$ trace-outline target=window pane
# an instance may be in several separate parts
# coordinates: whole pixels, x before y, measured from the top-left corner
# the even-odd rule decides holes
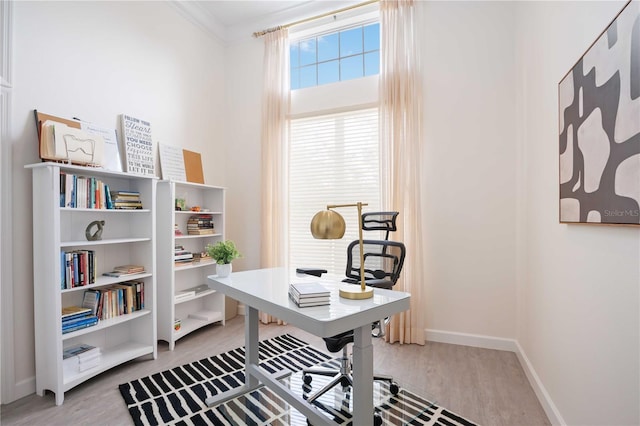
[[[312,237],[308,226],[315,213],[326,208],[327,204],[346,204],[361,201],[369,204],[363,211],[380,211],[380,196],[378,124],[378,109],[374,108],[343,113],[324,115],[292,120],[290,130],[289,193],[289,264],[293,267],[315,267],[328,269],[329,273],[344,276],[346,265],[348,244],[358,238],[358,222],[357,209],[353,207],[338,210],[347,223],[344,238],[337,240],[317,240]],[[364,233],[365,238],[380,239],[380,234],[372,231]]]
[[[340,56],[342,57],[355,54],[362,53],[363,44],[362,37],[362,27],[358,27],[353,29],[340,32]]]
[[[317,42],[318,50],[318,61],[321,62],[339,58],[338,57],[339,51],[339,37],[337,33],[333,33],[335,34],[331,34],[319,37]]]
[[[315,63],[314,65],[302,67],[299,70],[299,88],[302,88],[314,86],[317,86],[316,67]]]
[[[292,69],[293,67],[297,67],[300,65],[298,64],[299,58],[299,47],[298,43],[292,43],[290,46],[290,62]]]
[[[375,50],[379,50],[380,42],[379,24],[375,23],[364,27],[364,48],[365,52]]]
[[[293,90],[300,88],[299,83],[299,68],[294,68],[296,69],[291,69],[290,74],[291,79],[290,82],[290,89]]]
[[[312,64],[317,62],[316,51],[316,38],[300,41],[300,49],[299,58],[301,66],[306,65]]]
[[[318,85],[336,82],[340,81],[339,66],[339,60],[335,60],[318,64]]]
[[[357,55],[357,56],[346,58],[340,60],[340,71],[341,81],[357,78],[363,77],[363,55]]]
[[[365,70],[364,75],[366,76],[375,75],[379,74],[379,50],[374,52],[366,53],[364,56],[364,64]]]

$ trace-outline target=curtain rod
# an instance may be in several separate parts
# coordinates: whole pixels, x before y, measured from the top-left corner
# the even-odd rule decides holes
[[[285,28],[289,28],[294,26],[322,18],[333,15],[351,10],[365,6],[370,4],[379,2],[379,0],[369,0],[364,2],[322,14],[304,19],[293,22],[283,25],[274,27],[259,31],[253,33],[253,37],[257,38],[269,33]]]

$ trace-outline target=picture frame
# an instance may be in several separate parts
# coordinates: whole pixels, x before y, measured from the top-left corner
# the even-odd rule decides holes
[[[561,223],[586,223],[632,225],[640,225],[640,0],[630,0],[558,84],[559,112],[559,219]]]

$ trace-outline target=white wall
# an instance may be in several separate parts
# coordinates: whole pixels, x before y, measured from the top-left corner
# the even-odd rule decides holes
[[[422,36],[421,42],[424,73],[425,125],[426,223],[426,317],[428,329],[509,338],[515,337],[516,307],[516,256],[515,243],[516,221],[516,174],[515,77],[514,4],[505,2],[428,2],[421,4]]]
[[[151,121],[154,141],[180,146],[202,153],[205,182],[222,186],[226,185],[224,125],[224,50],[222,45],[185,20],[165,2],[16,2],[14,10],[14,68],[12,122],[12,133],[8,141],[13,165],[13,198],[3,193],[3,203],[12,202],[14,234],[1,236],[13,240],[13,283],[13,294],[14,351],[16,398],[35,391],[34,368],[31,203],[31,177],[24,165],[39,161],[33,109],[64,117],[78,117],[101,125],[117,127],[119,114],[128,113]]]
[[[518,105],[522,122],[518,129],[523,143],[526,173],[522,196],[526,239],[523,280],[519,289],[520,307],[517,338],[556,407],[559,420],[574,425],[604,424],[615,425],[640,424],[640,316],[640,228],[634,227],[567,225],[558,223],[558,105],[557,84],[620,10],[624,2],[528,2],[518,4]]]

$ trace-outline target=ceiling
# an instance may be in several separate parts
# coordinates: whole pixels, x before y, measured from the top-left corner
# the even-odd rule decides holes
[[[244,39],[250,38],[253,32],[280,25],[284,25],[302,19],[339,9],[362,2],[357,0],[235,0],[174,0],[170,2],[187,18],[224,42],[231,43]]]

